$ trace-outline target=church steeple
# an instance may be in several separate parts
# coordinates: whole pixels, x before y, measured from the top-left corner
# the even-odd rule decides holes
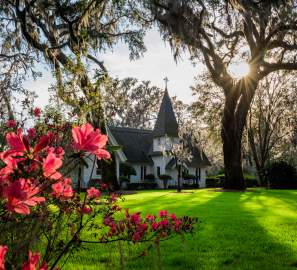
[[[166,77],[164,80],[166,84],[165,87],[164,95],[162,101],[153,133],[154,137],[164,137],[165,135],[171,137],[178,137],[178,125],[173,108],[172,103],[172,102],[168,93],[167,86],[168,79]]]

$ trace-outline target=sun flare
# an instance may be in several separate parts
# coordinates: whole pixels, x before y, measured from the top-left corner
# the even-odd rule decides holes
[[[228,69],[232,76],[239,79],[243,77],[244,77],[249,74],[250,70],[250,65],[248,63],[244,62],[239,62],[241,63],[236,63],[229,65]]]

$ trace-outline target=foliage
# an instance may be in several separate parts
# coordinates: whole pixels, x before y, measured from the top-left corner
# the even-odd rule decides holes
[[[170,175],[162,174],[158,176],[159,179],[163,181],[164,190],[165,188],[166,190],[167,186],[168,181],[172,179],[172,177]]]
[[[197,177],[194,175],[186,173],[183,173],[183,179],[186,180],[195,180]]]
[[[34,70],[34,63],[33,50],[27,46],[21,46],[20,41],[15,35],[13,24],[0,15],[0,110],[1,122],[5,122],[9,119],[13,119],[22,122],[26,118],[26,114],[32,107],[32,101],[35,97],[35,93],[24,88],[23,82],[28,76],[32,76],[34,80],[41,74]]]
[[[206,179],[206,187],[210,188],[219,187],[224,187],[225,175],[224,173],[219,173],[219,174],[211,176],[207,176]],[[259,186],[259,182],[256,176],[247,174],[244,174],[244,178],[246,187],[257,187]]]
[[[221,135],[223,142],[224,163],[226,174],[225,188],[244,189],[244,182],[242,168],[242,156],[241,149],[243,132],[245,128],[247,115],[259,82],[269,74],[281,70],[297,70],[296,56],[297,48],[294,41],[297,35],[295,18],[297,11],[294,1],[185,1],[161,0],[163,1],[148,1],[147,7],[156,19],[160,30],[165,40],[168,40],[177,58],[183,50],[188,49],[194,61],[202,61],[206,66],[212,81],[220,88],[224,101]],[[249,64],[250,70],[246,76],[239,78],[232,76],[228,66],[239,62],[245,62]]]
[[[145,182],[131,183],[130,182],[127,186],[128,190],[137,190],[146,189],[146,190],[150,189],[154,189],[158,187],[157,183],[149,181],[150,182],[146,181]]]
[[[284,161],[276,161],[269,163],[266,168],[265,179],[267,182],[270,188],[283,189],[293,189],[297,188],[297,175],[296,168]]]
[[[125,78],[121,80],[117,79],[111,79],[105,86],[102,94],[105,113],[107,123],[114,126],[118,126],[136,128],[151,128],[153,120],[157,119],[157,112],[158,114],[160,100],[162,96],[162,90],[159,88],[151,85],[150,81],[143,81],[139,82],[136,78]]]
[[[152,181],[152,182],[156,180],[156,178],[154,174],[148,174],[146,175],[145,175],[144,179],[148,181]]]
[[[123,218],[121,214],[121,209],[118,204],[118,196],[114,194],[101,195],[107,186],[103,186],[99,189],[92,187],[88,189],[84,196],[75,193],[72,187],[70,178],[66,177],[67,173],[61,173],[65,151],[59,144],[60,140],[56,134],[49,132],[45,135],[38,132],[38,127],[35,128],[35,132],[24,132],[15,126],[10,128],[6,136],[7,146],[1,154],[0,191],[0,225],[1,233],[0,237],[1,247],[0,265],[2,269],[20,268],[24,269],[48,269],[46,265],[53,269],[63,261],[65,262],[70,255],[88,243],[106,243],[110,241],[118,241],[145,242],[158,241],[183,232],[192,231],[196,219],[186,218],[178,218],[173,214],[169,215],[167,211],[161,211],[159,217],[151,215],[142,218],[140,213],[130,214],[127,209]],[[105,148],[107,141],[107,136],[94,129],[90,124],[72,127],[72,142],[73,152],[64,167],[69,172],[90,155],[94,155],[99,159],[108,159],[112,156]],[[36,115],[40,115],[40,110],[35,110]],[[29,255],[29,264],[24,263]],[[94,231],[90,234],[86,234],[90,229]],[[30,252],[39,249],[40,253]]]
[[[112,48],[120,41],[128,46],[131,59],[139,57],[145,50],[143,40],[144,32],[142,28],[148,23],[140,19],[143,13],[140,8],[135,13],[137,5],[132,1],[113,1],[109,0],[99,1],[64,1],[58,0],[21,2],[16,0],[2,0],[0,10],[1,28],[10,30],[3,36],[2,43],[20,52],[23,47],[32,49],[33,55],[36,61],[38,56],[42,56],[51,67],[57,80],[56,88],[60,99],[73,108],[80,117],[89,119],[98,126],[104,122],[101,94],[101,88],[104,84],[107,74],[107,70],[102,61],[96,56],[98,52],[102,53]],[[89,72],[89,63],[95,64],[97,68],[94,72]]]
[[[159,179],[165,181],[171,180],[173,178],[169,175],[163,174],[159,176]]]
[[[131,174],[132,175],[136,175],[136,171],[132,165],[126,162],[125,163],[121,163],[120,166],[120,175],[122,175],[128,177],[130,179]]]
[[[221,177],[213,176],[207,176],[206,179],[206,186],[207,188],[222,187],[222,182],[220,178]]]
[[[268,76],[261,82],[259,86],[251,107],[247,123],[247,132],[249,145],[258,173],[261,182],[264,182],[264,172],[266,164],[269,159],[273,159],[283,154],[284,149],[286,145],[291,145],[291,141],[295,124],[296,114],[296,94],[294,90],[296,82],[295,83],[294,74],[286,72],[277,72]]]
[[[182,185],[183,189],[195,189],[199,188],[199,183],[197,184],[198,183],[193,184],[187,183],[183,183]]]
[[[120,182],[123,183],[121,182],[125,182],[129,183],[130,181],[130,179],[128,177],[124,176],[120,176]]]

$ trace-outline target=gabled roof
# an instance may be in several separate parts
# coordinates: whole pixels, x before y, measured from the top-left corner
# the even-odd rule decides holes
[[[141,163],[152,163],[152,159],[148,155],[151,146],[153,141],[152,130],[139,129],[122,127],[114,127],[110,126],[109,129],[119,145],[123,147],[122,149],[126,156],[128,162]]]
[[[193,137],[192,139],[190,135],[186,136],[185,135],[184,141],[185,139],[186,146],[189,150],[192,156],[192,158],[190,162],[187,162],[187,165],[191,167],[212,166],[211,165],[211,164],[204,152],[197,144],[193,142]]]
[[[202,167],[211,166],[211,164],[203,151],[201,153],[199,149],[195,148],[196,149],[192,149],[192,160],[188,162],[186,162],[186,166],[188,167],[192,167],[197,168]],[[175,167],[176,163],[176,159],[174,158],[173,158],[167,163],[165,168],[168,170],[168,169],[172,169]]]
[[[166,87],[164,94],[160,108],[155,126],[153,132],[153,136],[156,137],[161,137],[166,135],[170,137],[178,137],[178,125],[173,108],[171,100],[168,93],[167,89]]]
[[[211,164],[204,152],[193,140],[193,138],[189,135],[184,135],[183,141],[184,145],[184,147],[188,150],[192,157],[191,160],[186,162],[186,166],[189,167],[199,168],[200,167],[211,166]],[[166,165],[166,169],[171,169],[175,166],[176,162],[176,158],[172,158]]]

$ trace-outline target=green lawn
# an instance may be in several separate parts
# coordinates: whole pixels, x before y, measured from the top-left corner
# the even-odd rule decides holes
[[[126,259],[126,269],[242,269],[277,270],[297,268],[297,191],[259,190],[244,193],[236,192],[215,192],[211,190],[197,190],[191,193],[184,193],[178,194],[172,191],[139,192],[138,194],[126,196],[126,200],[123,205],[135,211],[141,211],[145,214],[149,212],[154,213],[161,209],[167,209],[180,215],[184,214],[198,217],[201,222],[197,229],[197,233],[192,236],[187,236],[185,240],[178,238],[163,242],[161,246],[161,257],[159,261],[155,249],[151,250],[148,256],[136,258],[144,247],[143,245],[124,245],[126,255],[133,259]],[[78,254],[66,265],[64,269],[86,269],[90,270],[101,269],[119,269],[119,243],[116,244],[89,246]]]

